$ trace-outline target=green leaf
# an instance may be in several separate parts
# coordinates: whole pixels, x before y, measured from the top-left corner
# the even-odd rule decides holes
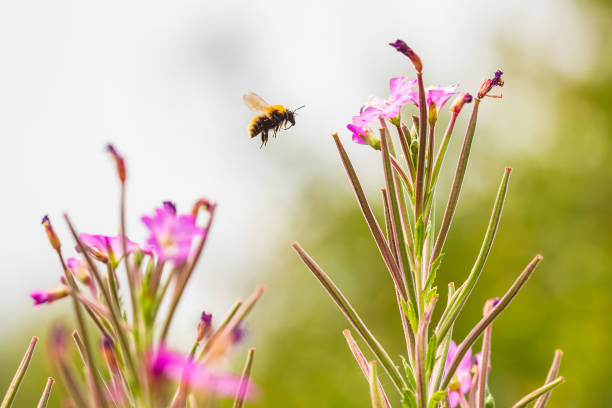
[[[403,408],[415,408],[417,407],[417,403],[415,395],[411,392],[411,391],[407,390],[403,393],[402,404]]]
[[[405,371],[407,380],[408,380],[408,384],[411,388],[412,390],[416,389],[416,381],[411,367],[406,359],[402,356],[399,357],[403,360],[402,361],[403,367]]]
[[[414,231],[415,239],[415,246],[417,253],[417,257],[419,258],[421,257],[424,243],[426,234],[424,222],[422,217],[419,218],[415,226],[415,233]]]
[[[425,305],[428,305],[433,297],[436,296],[437,296],[437,287],[434,287],[427,291],[427,292],[425,296]]]
[[[414,310],[410,305],[406,303],[404,299],[401,299],[401,305],[404,313],[408,319],[411,327],[414,333],[415,332],[416,334],[418,327],[418,322],[416,314]]]
[[[432,371],[435,359],[436,352],[437,346],[437,339],[435,333],[432,333],[432,337],[430,339],[427,347],[426,358],[426,366],[425,364],[427,376]]]
[[[443,391],[438,391],[436,392],[432,395],[428,404],[428,408],[436,408],[441,401],[442,401],[445,396],[447,392],[447,390],[441,390]]]
[[[485,408],[495,408],[495,401],[492,395],[487,388],[487,394],[485,400]]]
[[[442,260],[443,254],[440,254],[432,263],[430,272],[427,278],[424,289],[426,290],[429,289],[434,282],[437,275],[437,272],[441,264]]]

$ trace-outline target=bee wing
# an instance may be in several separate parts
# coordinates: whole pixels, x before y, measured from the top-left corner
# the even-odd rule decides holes
[[[243,95],[243,100],[244,102],[250,110],[258,112],[264,111],[268,107],[270,106],[266,101],[257,94],[253,92]]]

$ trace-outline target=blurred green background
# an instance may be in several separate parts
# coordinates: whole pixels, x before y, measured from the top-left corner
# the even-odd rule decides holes
[[[530,47],[514,40],[521,27],[492,33],[489,41],[494,47],[506,81],[501,100],[488,99],[483,103],[467,179],[446,248],[444,262],[438,277],[444,300],[447,281],[462,282],[476,256],[504,165],[514,167],[502,223],[485,271],[457,326],[454,339],[459,341],[479,318],[484,299],[501,295],[537,252],[545,256],[530,282],[494,326],[490,386],[500,407],[510,406],[518,398],[542,384],[556,347],[565,351],[561,371],[567,382],[553,393],[550,407],[612,406],[610,345],[612,341],[611,227],[612,173],[609,168],[612,107],[612,4],[607,1],[572,4],[589,31],[583,42],[585,53],[568,52],[556,61],[541,57],[549,39],[537,38]],[[339,160],[329,168],[318,168],[316,152],[310,151],[301,156],[297,152],[269,159],[297,180],[297,197],[289,202],[272,203],[292,215],[273,241],[266,242],[255,268],[247,276],[248,285],[235,289],[242,296],[257,282],[267,283],[267,292],[250,319],[248,343],[257,347],[253,376],[264,392],[255,407],[369,407],[366,383],[347,348],[341,331],[350,326],[288,245],[297,239],[344,291],[372,330],[393,356],[403,352],[401,328],[390,281],[350,189]],[[13,331],[4,331],[0,339],[0,391],[6,388],[32,333],[43,337],[15,406],[34,406],[51,372],[45,356],[44,338],[51,316],[68,316],[68,308],[55,308],[47,314],[39,311]],[[380,216],[379,189],[382,185],[377,153],[360,146],[347,146]],[[453,143],[443,173],[440,202],[445,200],[465,125],[465,112],[455,131]],[[562,65],[587,54],[591,63],[577,71],[565,72]],[[331,139],[321,138],[327,156],[336,152]],[[60,406],[60,387],[55,388],[51,406]],[[235,368],[241,368],[243,349],[236,355]],[[317,129],[324,134],[343,129]],[[479,81],[472,81],[470,90],[475,91]],[[472,64],[480,72],[482,68],[476,59]],[[351,144],[344,131],[345,146]],[[384,84],[386,76],[376,80]]]

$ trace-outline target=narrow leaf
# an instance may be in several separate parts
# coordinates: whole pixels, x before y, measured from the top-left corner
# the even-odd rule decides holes
[[[349,321],[361,336],[379,360],[383,367],[400,393],[406,386],[405,382],[400,374],[398,369],[391,359],[389,355],[367,327],[347,299],[328,276],[320,267],[304,250],[297,242],[293,242],[292,246],[304,262],[320,282],[324,288]]]
[[[0,406],[0,408],[6,408],[11,407],[17,392],[22,381],[24,377],[28,367],[38,339],[35,335],[31,340],[30,343],[12,380]]]

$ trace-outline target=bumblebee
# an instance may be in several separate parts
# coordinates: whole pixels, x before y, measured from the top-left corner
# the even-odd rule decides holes
[[[277,132],[281,129],[288,129],[295,125],[295,113],[299,108],[292,111],[281,105],[270,105],[266,102],[260,96],[253,92],[243,96],[243,100],[249,109],[259,113],[250,122],[248,128],[248,132],[251,138],[256,137],[261,134],[262,146],[266,145],[269,138],[269,132],[272,131],[272,136],[276,137]]]

